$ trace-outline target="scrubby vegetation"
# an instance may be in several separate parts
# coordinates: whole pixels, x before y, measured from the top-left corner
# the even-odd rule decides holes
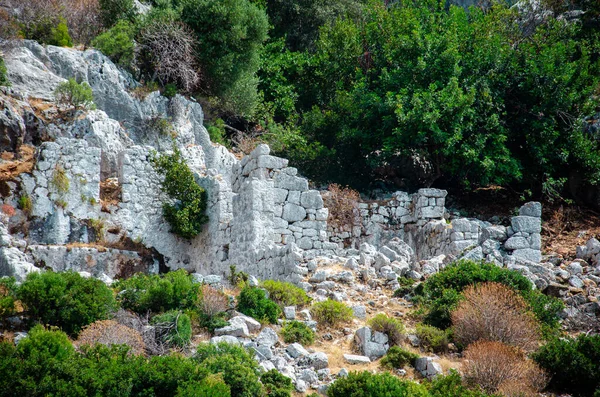
[[[452,329],[450,328],[443,330],[437,328],[426,324],[417,324],[416,329],[416,336],[419,338],[421,345],[435,353],[440,353],[447,352],[449,343],[452,341]]]
[[[381,359],[380,364],[383,367],[391,369],[400,369],[408,365],[413,366],[416,359],[419,358],[419,355],[411,352],[404,349],[399,346],[392,346],[388,351],[385,356]]]
[[[285,343],[295,343],[297,342],[305,346],[311,345],[314,341],[315,337],[315,333],[312,329],[302,322],[296,321],[290,321],[283,326],[281,330],[281,334]]]
[[[174,146],[172,154],[167,154],[155,155],[153,159],[153,164],[156,169],[164,178],[162,184],[162,189],[169,196],[172,202],[163,203],[163,213],[165,218],[170,225],[172,232],[184,238],[190,239],[198,235],[201,231],[203,225],[209,220],[205,213],[207,205],[207,192],[197,184],[193,174],[187,165],[178,148]]]
[[[302,307],[310,303],[311,299],[309,298],[304,290],[288,282],[285,282],[273,280],[266,280],[261,283],[261,287],[265,289],[269,294],[269,298],[274,301],[282,307],[289,306],[295,306]]]
[[[310,310],[310,313],[320,326],[325,327],[335,327],[340,324],[345,323],[351,320],[353,315],[352,309],[343,303],[328,299],[327,300],[313,304]]]
[[[10,86],[10,83],[7,77],[7,70],[3,59],[0,55],[0,86]]]
[[[94,107],[92,90],[87,82],[78,83],[74,78],[69,78],[67,81],[58,85],[55,91],[56,102],[73,107],[74,109],[83,108],[93,109]]]
[[[242,290],[238,298],[238,304],[237,309],[242,313],[252,317],[261,321],[276,323],[281,314],[281,310],[277,304],[268,298],[264,290],[255,287],[246,286]]]
[[[383,313],[379,313],[368,321],[368,325],[375,331],[384,333],[388,336],[390,345],[399,345],[402,341],[404,337],[404,326],[400,320],[390,317]]]

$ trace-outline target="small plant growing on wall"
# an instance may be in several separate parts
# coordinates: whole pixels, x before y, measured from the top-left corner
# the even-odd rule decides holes
[[[59,194],[64,194],[69,190],[70,182],[65,170],[61,165],[56,165],[55,169],[54,169],[51,181],[52,186],[54,187]]]
[[[162,186],[162,190],[170,197],[171,202],[163,204],[163,212],[165,219],[169,222],[172,232],[184,238],[191,239],[200,233],[202,226],[209,220],[206,215],[207,199],[206,191],[196,183],[193,175],[182,156],[178,148],[174,147],[173,154],[168,154],[154,155],[152,159],[153,164],[158,173],[164,176],[164,180]]]
[[[92,90],[88,83],[84,82],[79,84],[75,79],[71,78],[64,82],[59,84],[54,93],[57,101],[62,104],[70,106],[76,109],[81,108],[86,108],[92,110],[96,108],[93,102],[93,95]]]

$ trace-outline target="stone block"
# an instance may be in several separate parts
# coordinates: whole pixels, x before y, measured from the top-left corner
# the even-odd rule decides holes
[[[541,219],[536,217],[526,216],[517,216],[511,218],[511,224],[512,228],[515,233],[519,232],[528,233],[528,234],[533,233],[541,233]]]
[[[315,190],[311,190],[302,192],[300,202],[302,206],[308,209],[318,209],[323,208],[323,200],[319,191]]]
[[[357,355],[348,354],[344,354],[343,356],[344,360],[350,364],[368,364],[372,362],[369,358],[369,357]]]
[[[282,218],[289,222],[294,222],[303,220],[306,216],[306,210],[302,207],[298,205],[290,203],[285,203],[283,210],[283,214]]]
[[[537,202],[529,202],[525,204],[519,209],[519,215],[522,216],[529,216],[534,217],[541,218],[542,214],[542,207],[541,203]]]

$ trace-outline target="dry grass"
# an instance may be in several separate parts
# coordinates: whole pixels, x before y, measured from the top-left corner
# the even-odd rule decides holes
[[[329,209],[329,214],[328,223],[337,228],[345,230],[351,230],[352,226],[356,225],[360,214],[358,210],[357,205],[360,200],[360,196],[358,192],[348,187],[343,187],[337,184],[330,184],[328,190],[323,196],[324,206]]]
[[[497,283],[484,283],[466,288],[463,294],[465,298],[451,314],[454,328],[454,340],[465,347],[479,340],[497,341],[529,351],[533,350],[539,346],[539,325],[533,316],[527,309],[527,305],[521,296],[505,285]]]
[[[600,215],[592,210],[576,206],[545,206],[543,212],[542,241],[545,253],[552,253],[557,254],[565,259],[571,260],[575,258],[575,250],[578,245],[584,245],[586,241],[593,237],[600,237]]]
[[[511,397],[516,387],[523,391],[538,391],[544,388],[548,379],[544,372],[532,361],[527,359],[519,349],[499,342],[479,341],[469,346],[464,355],[465,359],[464,366],[464,379],[467,384],[473,387],[480,387],[488,393],[494,393],[504,389]]]
[[[229,301],[227,296],[222,292],[208,285],[204,284],[202,287],[200,300],[199,305],[200,310],[207,316],[212,317],[220,313],[227,311],[229,307]]]
[[[129,346],[131,354],[140,355],[145,353],[145,344],[140,333],[134,329],[112,320],[101,320],[93,323],[84,329],[80,334],[76,342],[77,346],[100,344],[108,346],[112,345],[121,344]]]
[[[35,161],[34,157],[35,149],[33,146],[25,145],[20,145],[18,160],[4,162],[0,162],[0,181],[9,181],[13,180],[21,174],[24,173],[28,173],[32,172]],[[14,155],[9,157],[14,158]],[[5,158],[4,154],[1,155]]]
[[[110,213],[110,206],[117,206],[121,201],[122,188],[119,183],[117,178],[109,178],[100,182],[100,202],[103,212],[107,212]]]

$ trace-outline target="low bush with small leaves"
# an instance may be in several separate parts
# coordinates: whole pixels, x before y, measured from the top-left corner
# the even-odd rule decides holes
[[[216,329],[227,325],[225,320],[226,312],[229,308],[229,299],[224,293],[209,285],[205,284],[202,287],[200,294],[198,307],[201,325],[212,332]]]
[[[551,375],[549,387],[556,392],[567,393],[577,396],[591,396],[600,389],[600,335],[581,335],[576,338],[553,339],[539,349],[533,356],[534,360]]]
[[[198,296],[200,285],[194,282],[192,277],[185,270],[181,269],[176,271],[167,273],[163,275],[153,275],[137,274],[127,279],[121,280],[116,283],[115,288],[118,293],[118,299],[123,307],[140,314],[145,314],[148,312],[158,313],[169,310],[180,309],[194,309],[198,301]]]
[[[79,335],[77,341],[77,346],[88,345],[92,346],[96,344],[102,344],[107,346],[116,345],[127,345],[133,354],[144,354],[145,348],[144,342],[140,333],[129,327],[120,324],[112,320],[102,320],[93,323],[85,328]]]
[[[448,346],[452,339],[452,330],[451,328],[444,330],[424,324],[416,324],[416,335],[419,339],[423,347],[435,353],[444,353],[448,351]]]
[[[74,78],[69,78],[66,82],[60,83],[57,87],[54,93],[57,101],[62,104],[70,106],[76,109],[81,108],[93,109],[95,106],[93,102],[93,93],[91,88],[87,82],[78,83]]]
[[[328,222],[335,227],[343,229],[348,229],[355,225],[359,214],[357,205],[360,200],[360,195],[357,191],[347,187],[343,187],[337,184],[332,184],[328,186],[328,191],[323,195],[324,206],[329,209],[329,215]]]
[[[529,351],[536,349],[539,344],[540,335],[538,322],[529,310],[525,301],[519,294],[510,288],[500,283],[482,283],[467,287],[463,292],[463,299],[451,313],[455,342],[464,348],[477,340],[497,341]]]
[[[351,372],[347,377],[339,378],[327,389],[327,397],[386,397],[390,396],[399,397],[429,397],[429,393],[425,387],[419,384],[401,379],[388,373],[375,374],[366,371],[362,372]]]
[[[173,310],[154,316],[150,322],[155,326],[157,338],[168,346],[173,347],[185,348],[189,345],[192,334],[192,329],[190,317],[186,314],[175,310]]]
[[[7,70],[3,59],[0,55],[0,86],[10,86],[10,82],[7,77]]]
[[[70,335],[77,335],[83,327],[96,321],[106,319],[111,311],[117,307],[113,293],[102,281],[92,278],[84,278],[77,273],[70,271],[58,273],[48,271],[28,273],[26,280],[17,288],[17,297],[22,303],[27,314],[40,323],[57,326]]]
[[[289,306],[295,306],[302,307],[310,303],[311,299],[304,290],[288,282],[277,281],[273,280],[266,280],[261,283],[261,287],[267,290],[269,294],[269,298],[274,301],[282,307]]]
[[[353,313],[352,309],[343,303],[328,299],[327,300],[313,304],[310,310],[310,313],[320,326],[325,327],[335,327],[340,324],[349,322],[353,318]]]
[[[16,312],[17,307],[16,303],[17,297],[16,295],[18,286],[17,287],[16,280],[12,277],[5,277],[0,279],[0,319],[14,315]]]
[[[413,292],[415,285],[415,280],[405,277],[400,277],[397,279],[400,286],[399,288],[395,290],[393,296],[396,297],[403,297]]]
[[[502,389],[513,390],[515,385],[520,385],[521,395],[534,396],[547,385],[547,375],[534,361],[527,359],[521,349],[495,341],[478,341],[468,346],[464,354],[465,359],[463,367],[464,377],[466,384],[475,387],[479,387],[487,393],[502,393]]]
[[[245,286],[242,290],[238,298],[238,302],[237,309],[242,313],[261,321],[265,321],[274,324],[276,323],[281,314],[281,310],[277,304],[268,298],[264,290],[255,287]]]
[[[405,329],[403,324],[400,320],[390,317],[383,313],[379,313],[368,321],[368,325],[375,331],[384,333],[388,336],[390,345],[399,345],[402,341],[404,334]]]
[[[437,376],[427,385],[431,397],[499,397],[497,394],[491,395],[476,389],[470,389],[465,386],[458,372],[454,370],[450,370],[450,373],[446,376]],[[512,397],[519,397],[517,396],[509,396]]]
[[[272,369],[262,375],[260,379],[264,387],[265,391],[268,396],[275,397],[290,397],[294,387],[290,378],[282,374],[276,369]]]
[[[285,324],[281,330],[281,334],[283,338],[285,343],[299,343],[303,345],[310,345],[314,342],[315,334],[313,330],[304,323],[299,321],[293,321],[289,322]]]
[[[414,366],[415,359],[419,358],[419,355],[411,352],[404,349],[399,346],[392,346],[381,360],[380,365],[385,368],[394,369],[401,369],[407,365]]]
[[[136,32],[135,26],[130,22],[126,20],[120,20],[111,28],[98,36],[92,41],[92,45],[116,63],[126,68],[131,67],[134,59],[135,51],[135,44],[134,39]]]

